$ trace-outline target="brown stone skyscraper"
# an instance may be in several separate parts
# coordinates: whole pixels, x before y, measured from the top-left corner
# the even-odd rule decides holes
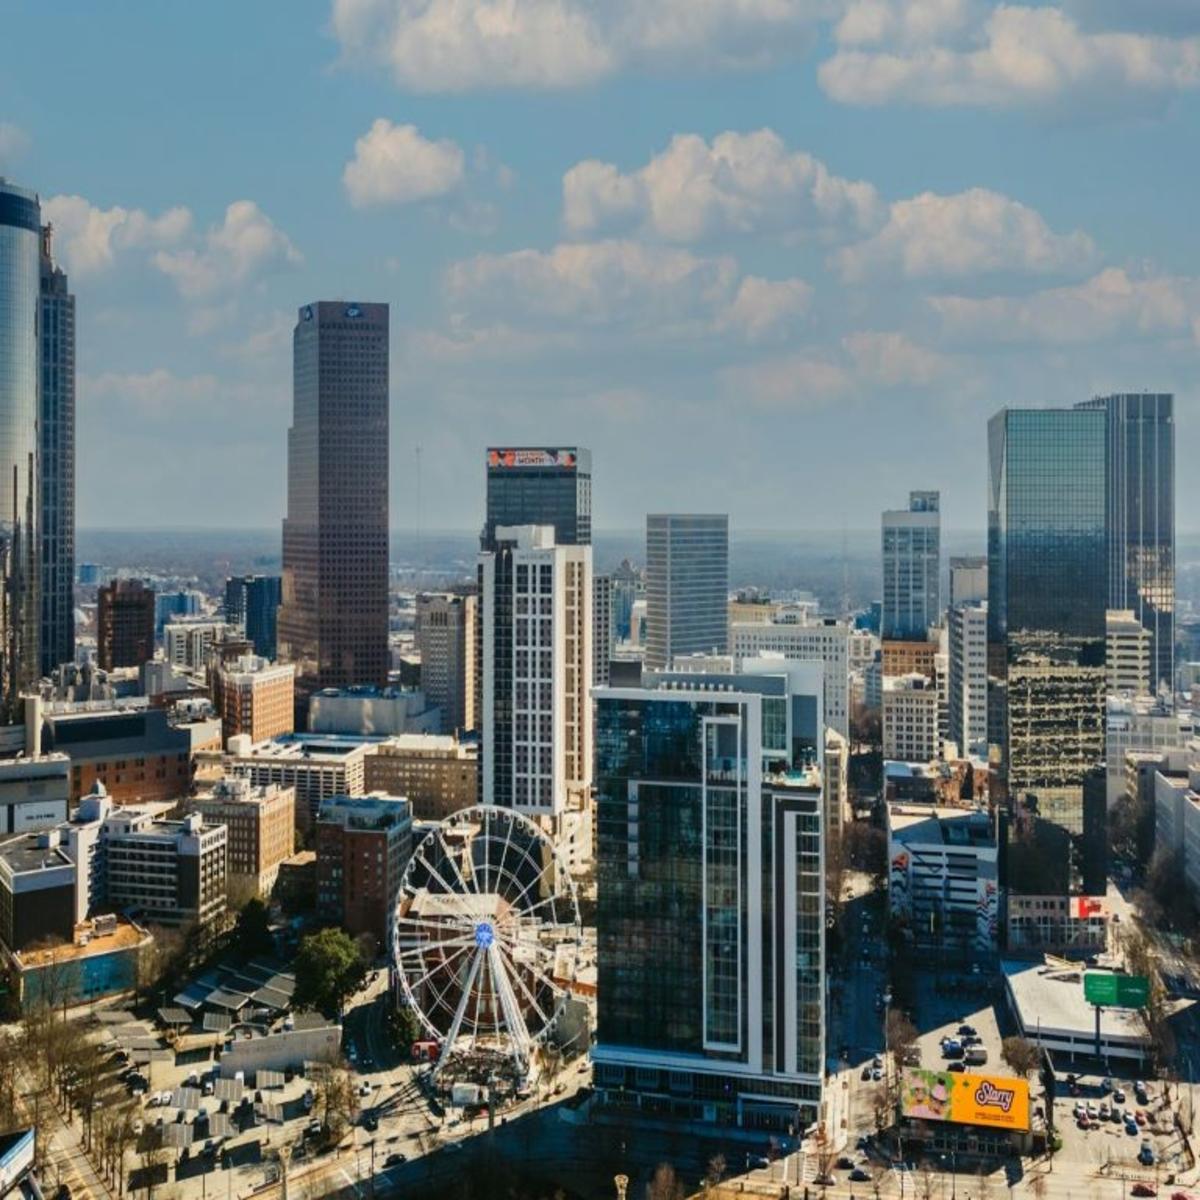
[[[362,684],[386,685],[388,669],[388,305],[324,301],[301,307],[293,338],[293,422],[288,434],[288,498],[282,545],[282,599],[278,621],[278,658],[296,665],[297,704],[317,689]]]

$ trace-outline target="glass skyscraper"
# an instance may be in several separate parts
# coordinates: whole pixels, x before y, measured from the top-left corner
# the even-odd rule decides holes
[[[275,660],[277,648],[277,615],[281,597],[281,580],[279,576],[250,576],[230,577],[226,582],[224,609],[226,622],[243,627],[247,639],[253,644],[255,655]]]
[[[591,453],[586,448],[494,448],[487,449],[486,518],[480,546],[485,551],[495,550],[495,529],[499,526],[548,525],[555,529],[555,543],[560,546],[591,545]]]
[[[602,1107],[787,1133],[803,1129],[819,1112],[824,1064],[824,832],[822,828],[822,669],[820,664],[749,658],[741,675],[659,672],[638,686],[597,689],[597,869],[598,1024],[593,1056],[598,1099]]]
[[[883,574],[881,624],[881,636],[886,639],[903,640],[924,640],[928,635],[928,628],[940,619],[940,499],[938,491],[912,491],[908,510],[886,510],[882,516],[882,560]]]
[[[1081,403],[1077,408],[1102,410],[1106,416],[1107,531],[1108,608],[1133,611],[1152,638],[1152,686],[1174,686],[1175,536],[1175,437],[1172,394],[1114,394]]]
[[[2,613],[3,643],[0,647],[0,720],[8,724],[18,719],[19,695],[39,677],[41,663],[39,640],[41,621],[40,575],[41,571],[39,449],[38,438],[39,404],[41,273],[41,215],[37,195],[0,178],[0,572],[3,578]]]
[[[729,537],[727,515],[649,514],[646,523],[646,666],[653,668],[669,667],[676,656],[698,653],[728,653]]]
[[[1024,894],[1093,894],[1104,887],[1104,812],[1087,801],[1085,782],[1105,751],[1105,637],[1107,600],[1105,558],[1105,415],[1102,411],[1078,409],[1005,410],[990,419],[989,431],[988,622],[991,727],[1002,752],[1002,778],[1006,782],[1012,819],[1008,858],[1009,892]]]
[[[48,225],[42,231],[40,266],[41,307],[40,424],[41,532],[41,673],[48,676],[57,665],[74,661],[75,483],[75,397],[76,363],[75,297],[70,293],[66,274],[54,263],[51,252],[51,231]]]
[[[294,413],[288,436],[288,492],[282,551],[282,597],[277,629],[279,658],[296,665],[296,692],[301,702],[316,689],[357,685],[386,686],[388,675],[388,544],[389,312],[387,304],[323,301],[301,307],[293,338],[294,370]]]

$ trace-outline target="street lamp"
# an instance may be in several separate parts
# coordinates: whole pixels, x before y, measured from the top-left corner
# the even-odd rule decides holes
[[[617,1200],[626,1200],[626,1191],[628,1186],[629,1180],[627,1176],[623,1174],[619,1174],[615,1176],[613,1181],[616,1189]]]

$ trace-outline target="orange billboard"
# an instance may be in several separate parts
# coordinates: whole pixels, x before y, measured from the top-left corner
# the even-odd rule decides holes
[[[1011,1077],[906,1068],[902,1071],[900,1105],[902,1115],[916,1119],[941,1121],[1022,1131],[1030,1129],[1030,1095],[1027,1081]]]

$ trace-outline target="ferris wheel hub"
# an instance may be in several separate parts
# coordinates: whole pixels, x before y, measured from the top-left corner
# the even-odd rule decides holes
[[[482,949],[486,949],[492,945],[495,939],[495,932],[491,923],[487,921],[481,921],[476,925],[474,935],[476,945]]]

